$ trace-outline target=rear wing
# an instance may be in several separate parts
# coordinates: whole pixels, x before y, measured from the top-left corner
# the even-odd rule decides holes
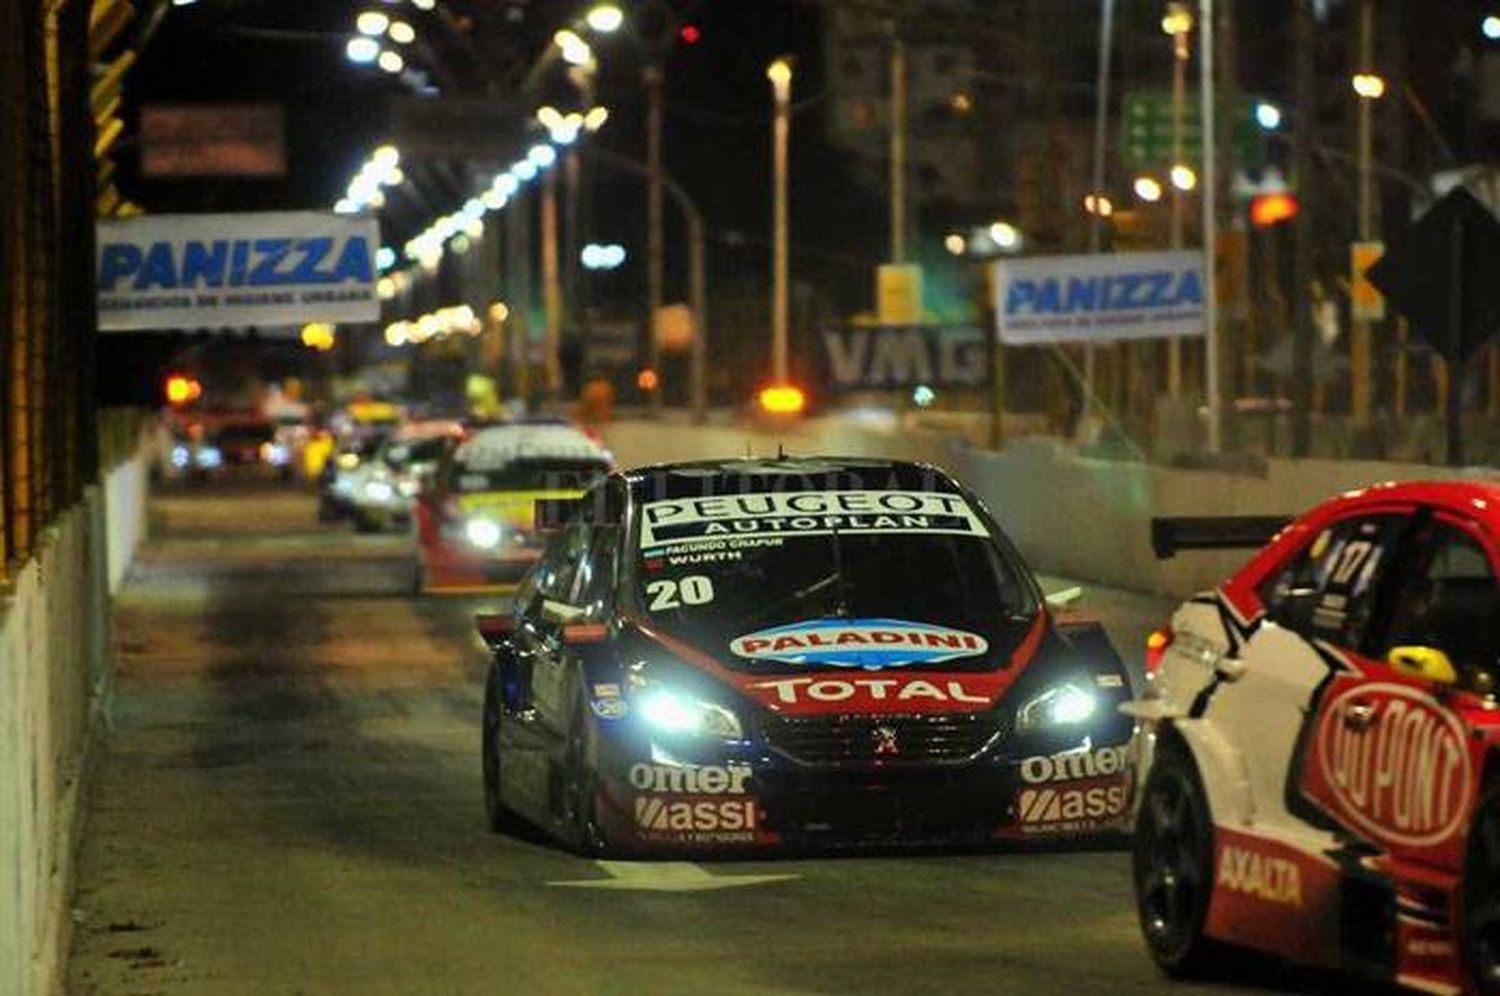
[[[1183,550],[1208,549],[1249,549],[1262,547],[1294,520],[1286,516],[1196,516],[1192,517],[1160,517],[1151,519],[1151,543],[1157,559],[1170,559]]]

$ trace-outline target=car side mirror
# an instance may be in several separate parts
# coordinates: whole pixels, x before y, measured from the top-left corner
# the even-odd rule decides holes
[[[541,615],[544,620],[555,625],[566,626],[581,619],[587,612],[585,608],[544,598],[541,608]]]
[[[1389,651],[1387,661],[1398,674],[1442,685],[1456,685],[1459,680],[1458,672],[1448,655],[1440,649],[1424,646],[1397,646]]]
[[[1080,586],[1075,586],[1045,595],[1045,601],[1048,608],[1057,611],[1066,611],[1077,607],[1083,601],[1084,589]]]

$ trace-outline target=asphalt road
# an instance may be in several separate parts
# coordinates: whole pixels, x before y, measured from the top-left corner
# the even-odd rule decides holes
[[[68,991],[77,994],[701,994],[1235,992],[1168,983],[1150,966],[1138,940],[1123,851],[932,854],[743,862],[601,865],[541,843],[488,834],[483,823],[477,750],[484,655],[468,619],[495,599],[410,597],[405,542],[316,526],[310,496],[270,488],[172,492],[154,501],[155,532],[121,598],[115,623],[119,671],[111,729],[100,754],[81,863]],[[1100,591],[1092,604],[1133,648],[1165,607],[1158,601]]]

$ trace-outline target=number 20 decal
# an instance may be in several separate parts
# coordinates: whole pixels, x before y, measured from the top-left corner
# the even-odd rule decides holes
[[[708,576],[690,575],[679,580],[663,579],[652,581],[645,586],[650,599],[649,608],[652,612],[707,604],[713,601],[715,596],[712,581]]]

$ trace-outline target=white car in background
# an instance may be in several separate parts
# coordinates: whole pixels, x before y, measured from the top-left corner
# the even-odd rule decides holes
[[[410,523],[414,503],[444,457],[463,437],[465,431],[459,422],[451,420],[427,420],[408,424],[386,439],[373,458],[362,463],[347,473],[352,519],[359,532],[376,532],[407,528]]]

